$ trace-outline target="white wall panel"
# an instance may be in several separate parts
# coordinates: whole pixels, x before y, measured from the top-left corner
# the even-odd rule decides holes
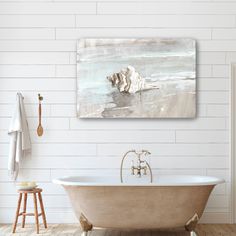
[[[17,91],[23,92],[32,141],[32,156],[23,159],[22,170],[19,177],[20,181],[37,181],[44,190],[43,192],[48,222],[56,223],[70,223],[77,222],[63,188],[52,183],[52,179],[64,175],[96,175],[102,173],[107,176],[118,175],[121,157],[125,151],[132,148],[149,149],[152,153],[150,161],[154,174],[192,174],[216,176],[226,179],[226,183],[217,187],[213,192],[201,221],[207,223],[229,223],[231,211],[229,203],[231,190],[230,175],[229,135],[230,79],[230,63],[236,60],[236,0],[227,1],[219,0],[206,1],[154,0],[147,1],[141,0],[97,0],[69,0],[0,0],[0,223],[11,223],[15,213],[16,195],[15,185],[9,178],[7,168],[8,145],[9,139],[7,132]],[[112,120],[93,119],[89,120],[76,118],[76,40],[82,37],[189,37],[197,40],[197,97],[198,117],[194,119],[181,119],[167,120],[163,119],[133,120],[122,119]],[[44,97],[42,122],[44,129],[44,137],[37,137],[36,130],[38,123],[38,92]],[[129,163],[125,163],[125,167],[129,169]]]

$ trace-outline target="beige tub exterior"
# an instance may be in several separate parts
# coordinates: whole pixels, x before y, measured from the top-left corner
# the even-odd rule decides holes
[[[79,177],[67,178],[54,181],[63,185],[70,198],[76,217],[81,220],[81,216],[95,227],[125,229],[157,229],[178,228],[185,227],[194,215],[197,224],[196,216],[201,217],[211,192],[215,185],[224,181],[213,177],[208,177],[192,176],[169,176],[167,177],[157,177],[153,184],[139,184],[135,183],[129,184],[121,184],[116,181],[113,183],[111,178],[108,182],[101,181],[98,177],[95,182],[91,180],[85,183],[86,177],[81,178],[79,182]]]

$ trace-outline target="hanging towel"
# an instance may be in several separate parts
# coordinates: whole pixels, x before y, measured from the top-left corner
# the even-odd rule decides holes
[[[16,180],[18,175],[19,170],[19,166],[22,159],[31,149],[31,145],[29,132],[28,125],[26,117],[25,109],[24,108],[23,97],[21,93],[17,93],[16,100],[16,104],[14,109],[13,114],[9,128],[8,135],[9,133],[10,138],[9,153],[8,168],[10,175],[13,180]]]

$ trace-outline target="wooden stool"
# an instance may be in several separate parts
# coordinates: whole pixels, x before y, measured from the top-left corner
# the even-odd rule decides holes
[[[26,216],[35,216],[36,230],[38,235],[39,233],[39,216],[42,216],[43,220],[44,227],[47,228],[47,225],[45,213],[43,204],[42,195],[41,196],[42,189],[38,188],[34,188],[36,189],[28,190],[18,190],[19,195],[15,221],[13,226],[13,230],[12,233],[15,233],[18,221],[18,217],[22,215],[22,228],[26,227],[25,226],[25,220]],[[26,213],[27,199],[27,195],[29,194],[33,194],[34,206],[34,213]],[[38,193],[39,204],[40,202],[41,213],[38,213],[37,200],[37,195]],[[24,199],[23,210],[20,214],[21,203],[22,199],[22,195],[24,195]]]

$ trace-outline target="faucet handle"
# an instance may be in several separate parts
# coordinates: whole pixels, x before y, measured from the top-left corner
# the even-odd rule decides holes
[[[150,151],[146,150],[142,150],[142,154],[143,153],[146,155],[144,156],[149,155],[152,153]]]

